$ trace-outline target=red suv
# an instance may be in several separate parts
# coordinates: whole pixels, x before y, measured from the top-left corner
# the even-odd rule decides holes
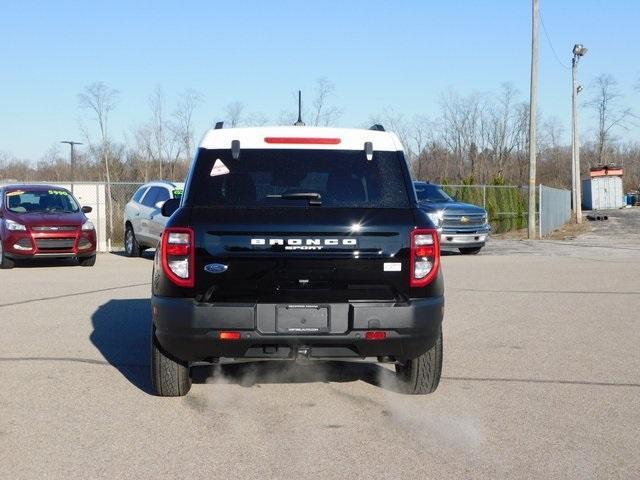
[[[13,268],[16,260],[40,258],[77,258],[81,266],[94,266],[96,257],[96,235],[94,226],[85,214],[91,212],[91,207],[80,207],[77,201],[69,191],[58,186],[44,185],[9,185],[0,187],[0,269]]]

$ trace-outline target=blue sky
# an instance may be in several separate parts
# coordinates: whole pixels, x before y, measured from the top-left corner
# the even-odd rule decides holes
[[[36,161],[53,145],[66,138],[81,139],[79,124],[86,115],[78,109],[77,94],[88,84],[100,80],[120,91],[120,103],[113,114],[111,132],[120,141],[126,131],[149,118],[148,97],[157,84],[162,86],[171,105],[180,91],[191,87],[204,93],[206,101],[196,114],[197,136],[223,115],[225,105],[235,100],[243,102],[249,112],[258,112],[275,121],[283,110],[292,108],[292,93],[299,88],[310,93],[317,77],[328,77],[336,86],[334,103],[343,108],[342,126],[358,126],[387,107],[410,117],[415,114],[437,115],[439,95],[450,88],[463,94],[496,91],[502,82],[514,83],[523,101],[528,99],[530,56],[530,0],[456,1],[234,1],[112,1],[107,2],[2,0],[0,10],[0,150]],[[553,45],[567,67],[573,43],[582,42],[590,49],[580,67],[584,86],[602,72],[615,75],[630,107],[640,112],[640,93],[631,88],[640,78],[640,63],[630,49],[638,39],[639,1],[541,0],[542,17]],[[540,73],[540,109],[545,116],[557,116],[568,133],[570,122],[570,71],[557,62],[541,30]],[[625,133],[627,138],[637,141],[639,129]],[[587,132],[592,123],[586,110],[583,123]]]

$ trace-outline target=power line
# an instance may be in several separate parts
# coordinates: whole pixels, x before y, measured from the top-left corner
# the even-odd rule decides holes
[[[568,70],[572,69],[571,68],[571,67],[564,63],[562,61],[558,55],[554,47],[543,19],[542,14],[540,14],[540,19],[543,29],[545,36],[557,62],[564,68]]]

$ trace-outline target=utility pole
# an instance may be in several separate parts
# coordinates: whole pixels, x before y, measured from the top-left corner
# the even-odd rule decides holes
[[[577,82],[577,68],[580,58],[586,54],[587,50],[582,44],[577,44],[573,46],[572,69],[572,192],[573,210],[577,224],[582,224],[581,191],[581,179],[579,135],[578,108],[578,95],[583,88]]]
[[[529,125],[529,189],[528,212],[528,238],[533,240],[536,236],[536,166],[537,144],[537,94],[539,43],[539,0],[532,0],[532,41],[531,64],[530,100]]]
[[[71,190],[73,194],[75,178],[75,170],[76,166],[75,164],[74,145],[82,145],[82,143],[73,141],[65,140],[67,141],[61,141],[61,143],[68,144],[70,145],[70,155],[71,177]]]

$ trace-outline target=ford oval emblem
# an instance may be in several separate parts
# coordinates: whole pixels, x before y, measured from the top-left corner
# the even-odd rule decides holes
[[[208,264],[203,268],[206,272],[214,274],[218,274],[226,272],[228,269],[228,265],[221,264],[217,263],[211,263],[213,264]]]

